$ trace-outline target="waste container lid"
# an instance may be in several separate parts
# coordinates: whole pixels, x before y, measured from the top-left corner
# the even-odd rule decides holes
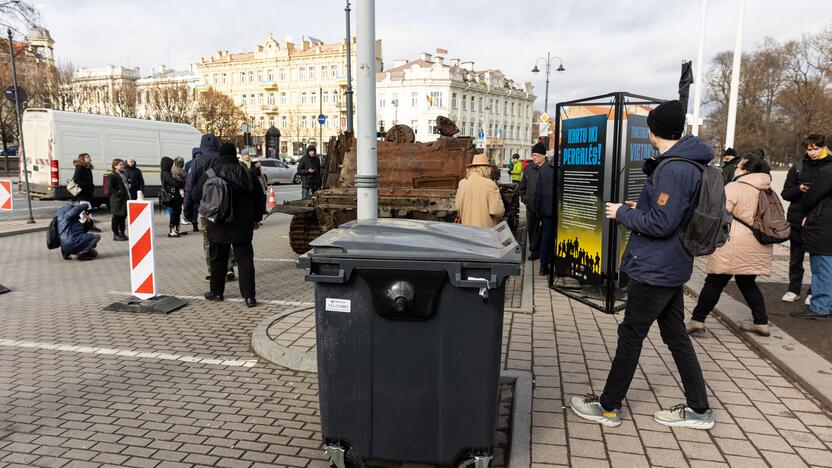
[[[491,229],[486,229],[442,222],[387,218],[383,219],[352,221],[326,233],[310,243],[313,248],[309,255],[316,257],[392,259],[464,261],[519,264],[522,258],[521,250],[507,224],[503,222]]]

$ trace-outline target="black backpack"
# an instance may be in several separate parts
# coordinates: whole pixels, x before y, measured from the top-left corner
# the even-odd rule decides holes
[[[48,250],[52,250],[60,247],[60,234],[58,230],[58,221],[57,216],[52,218],[48,228],[46,242]]]
[[[677,157],[669,157],[660,162],[652,177],[654,188],[659,174],[664,165],[674,161],[684,161],[697,167],[702,173],[697,205],[686,227],[680,230],[680,235],[683,246],[690,255],[695,257],[709,255],[725,244],[728,238],[733,217],[726,209],[726,198],[724,188],[724,176],[721,170],[712,166],[706,166],[693,160]]]
[[[214,224],[223,224],[230,223],[234,218],[232,203],[232,192],[226,181],[217,175],[213,168],[209,168],[206,172],[208,178],[203,187],[202,192],[202,196],[199,206],[199,214]]]

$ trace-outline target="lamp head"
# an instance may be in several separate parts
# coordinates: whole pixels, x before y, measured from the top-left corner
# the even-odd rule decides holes
[[[561,63],[558,68],[557,67],[556,71],[561,72],[567,71],[566,70]]]
[[[536,64],[532,70],[530,71],[534,73],[539,73],[540,71]]]

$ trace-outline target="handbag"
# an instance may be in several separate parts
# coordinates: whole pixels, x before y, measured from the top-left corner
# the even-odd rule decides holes
[[[74,180],[75,179],[68,179],[66,183],[66,188],[70,194],[74,197],[81,193],[82,189]]]
[[[168,206],[174,199],[174,195],[170,193],[170,189],[162,189],[159,193],[159,201],[162,206]]]

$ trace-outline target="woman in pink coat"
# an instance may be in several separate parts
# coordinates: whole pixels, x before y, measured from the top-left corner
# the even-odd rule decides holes
[[[769,165],[759,154],[745,155],[736,168],[733,181],[726,185],[726,208],[734,217],[731,226],[728,241],[710,256],[706,269],[707,276],[696,306],[687,327],[690,333],[705,332],[704,321],[717,303],[724,288],[733,276],[740,291],[751,310],[753,321],[753,325],[742,325],[743,330],[769,337],[770,332],[767,313],[763,295],[756,283],[756,276],[769,276],[773,257],[773,246],[760,244],[750,229],[738,221],[738,219],[752,226],[757,209],[760,190],[770,190],[771,179]]]

